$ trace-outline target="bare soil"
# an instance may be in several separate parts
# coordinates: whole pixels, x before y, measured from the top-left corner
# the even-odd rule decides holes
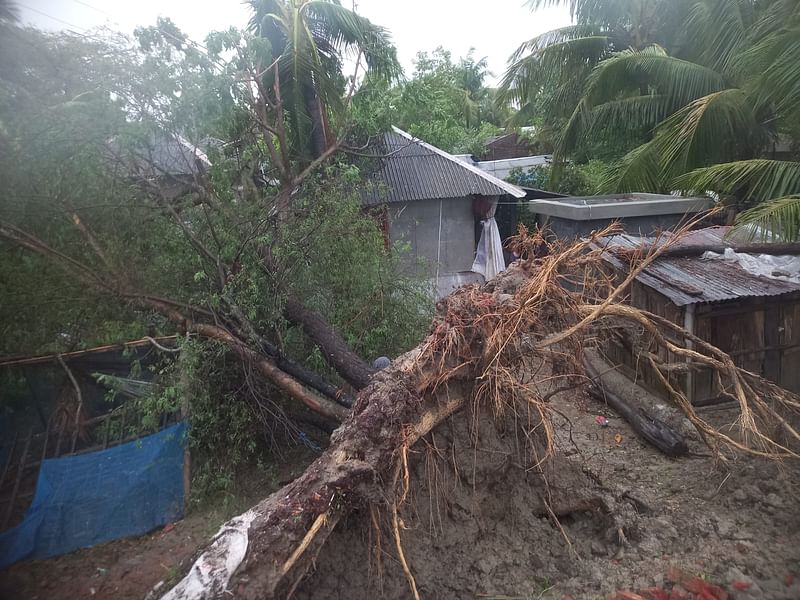
[[[688,422],[678,413],[619,374],[611,372],[603,377],[607,386],[623,396],[633,397],[689,437],[694,456],[671,460],[638,439],[631,429],[603,404],[586,397],[576,402],[574,392],[555,397],[559,457],[544,474],[550,484],[550,503],[558,512],[601,498],[603,505],[575,511],[555,521],[542,506],[542,477],[515,462],[521,441],[486,421],[476,447],[470,439],[465,419],[453,420],[433,432],[436,447],[420,450],[414,473],[420,484],[403,518],[402,546],[422,598],[571,599],[605,598],[618,590],[672,589],[667,574],[671,567],[721,586],[732,599],[800,599],[800,482],[797,465],[771,463],[745,456],[723,463],[713,461]],[[355,515],[337,528],[319,558],[315,572],[299,587],[297,598],[410,598],[409,586],[398,561],[392,539],[383,526],[378,560],[375,553],[377,534],[367,515]],[[738,417],[733,408],[705,408],[703,416],[721,427]],[[608,426],[599,425],[596,416],[607,416]]]
[[[450,420],[415,448],[411,461],[415,485],[401,514],[403,551],[423,599],[476,598],[519,599],[604,598],[615,591],[673,586],[665,579],[670,566],[722,586],[733,600],[800,599],[800,482],[798,466],[746,457],[715,463],[685,420],[653,396],[612,371],[604,376],[605,384],[621,395],[635,398],[690,437],[693,456],[671,460],[640,441],[629,427],[601,403],[573,391],[553,398],[559,453],[543,472],[524,468],[520,455],[526,445],[513,426],[514,414],[501,424],[467,413]],[[111,543],[47,561],[27,561],[0,574],[0,597],[11,599],[143,598],[158,582],[173,580],[202,543],[214,532],[221,519],[198,513],[175,525],[174,529]],[[314,571],[301,584],[294,597],[305,599],[412,597],[389,530],[386,510],[376,516],[381,527],[376,528],[366,507],[341,522],[320,554]],[[734,408],[703,408],[703,416],[721,427],[737,419]],[[556,521],[546,508],[545,499],[555,512],[564,513]],[[608,426],[599,425],[596,416],[606,416]],[[298,459],[295,473],[306,463]]]

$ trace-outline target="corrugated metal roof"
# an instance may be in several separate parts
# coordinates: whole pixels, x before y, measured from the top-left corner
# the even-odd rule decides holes
[[[148,142],[141,143],[133,153],[133,159],[139,174],[148,177],[197,175],[206,171],[211,167],[211,163],[206,154],[199,148],[193,145],[180,135],[165,132],[152,136]]]
[[[370,184],[361,191],[364,204],[371,205],[433,199],[457,198],[475,195],[489,196],[510,195],[520,199],[526,195],[520,188],[499,179],[439,149],[413,137],[400,129],[394,127],[392,132],[384,133],[380,147],[380,165],[369,179]]]
[[[773,296],[800,291],[800,284],[789,281],[756,275],[748,272],[737,264],[718,259],[706,259],[698,257],[666,257],[657,259],[639,274],[637,280],[667,297],[677,306],[763,296]],[[684,246],[720,243],[728,228],[717,227],[689,232],[675,246]],[[651,245],[657,242],[656,238],[638,237],[623,234],[600,240],[598,246],[603,247],[614,246],[626,248],[635,248],[643,245]],[[627,270],[628,264],[607,252],[604,256],[609,263],[622,270]]]

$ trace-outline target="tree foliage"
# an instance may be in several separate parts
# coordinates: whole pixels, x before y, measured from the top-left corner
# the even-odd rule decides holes
[[[763,193],[766,188],[780,188],[782,195],[796,195],[800,189],[783,185],[794,166],[767,163],[776,144],[797,141],[797,118],[800,113],[800,7],[796,0],[719,0],[600,2],[578,1],[532,1],[533,8],[551,4],[569,4],[577,25],[547,33],[524,44],[512,58],[502,86],[502,95],[523,105],[537,106],[547,119],[560,125],[556,146],[556,163],[568,157],[587,159],[586,151],[606,142],[616,148],[616,163],[607,175],[604,187],[610,191],[671,191],[677,188],[693,193],[710,191],[732,196],[740,206],[782,197]],[[788,217],[786,201],[774,206]],[[743,219],[760,215],[764,212],[750,212]],[[775,175],[774,186],[766,181]]]
[[[269,60],[258,64],[258,71],[263,70],[263,85],[269,89],[279,84],[287,118],[291,124],[291,144],[294,153],[309,160],[319,157],[332,143],[331,120],[341,122],[345,115],[346,95],[343,68],[345,59],[349,58],[366,65],[366,74],[373,79],[390,82],[398,79],[401,70],[387,30],[341,5],[340,0],[248,0],[253,12],[249,29],[264,39],[275,59],[274,67]]]
[[[134,40],[103,32],[87,36],[15,28],[0,40],[6,60],[0,67],[0,140],[3,193],[0,199],[0,282],[8,292],[0,301],[1,354],[58,352],[149,335],[187,333],[214,340],[208,369],[193,371],[221,396],[266,408],[273,427],[293,422],[286,398],[300,399],[330,419],[342,418],[347,395],[327,353],[302,323],[289,321],[285,309],[288,299],[324,316],[320,321],[349,346],[348,351],[365,364],[379,355],[394,356],[415,343],[424,330],[432,303],[421,283],[402,277],[397,267],[398,253],[387,251],[377,222],[361,209],[353,167],[335,156],[346,129],[344,114],[337,123],[337,139],[315,160],[288,142],[296,132],[277,82],[266,88],[262,65],[275,63],[272,47],[262,36],[235,30],[211,34],[201,46],[185,37],[171,22],[163,20],[153,27],[139,29]],[[212,380],[240,382],[238,386],[214,387]]]
[[[373,134],[394,125],[431,144],[452,153],[468,153],[480,156],[486,139],[497,133],[512,113],[508,105],[496,103],[496,90],[486,86],[486,80],[489,75],[486,58],[476,59],[473,50],[455,62],[450,52],[440,47],[431,53],[418,52],[413,77],[395,86],[372,80],[360,90],[355,100],[355,119],[367,133]]]

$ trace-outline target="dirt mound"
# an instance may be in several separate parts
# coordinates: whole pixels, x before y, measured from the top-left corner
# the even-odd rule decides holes
[[[800,515],[795,509],[800,491],[797,474],[786,466],[747,457],[723,466],[702,455],[672,461],[640,442],[630,428],[600,404],[588,399],[576,403],[555,398],[559,450],[544,472],[531,467],[510,418],[504,431],[489,418],[479,417],[478,439],[470,434],[470,417],[464,414],[439,427],[412,459],[413,491],[402,513],[402,548],[422,598],[602,598],[618,589],[639,590],[655,586],[669,589],[674,583],[668,576],[670,567],[722,585],[733,599],[766,598],[800,598]],[[312,600],[327,598],[408,598],[412,595],[395,547],[387,514],[371,516],[367,510],[355,513],[338,525],[316,563],[316,570],[301,583],[294,597]],[[716,410],[710,417],[721,426],[737,417],[734,410]],[[609,427],[601,427],[594,418],[601,413],[609,418]],[[557,522],[548,510],[548,503],[559,518]]]

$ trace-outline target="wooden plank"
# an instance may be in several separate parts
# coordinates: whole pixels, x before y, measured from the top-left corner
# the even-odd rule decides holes
[[[797,348],[791,347],[780,351],[780,385],[793,392],[800,392],[800,353]],[[791,346],[800,343],[800,301],[784,306],[782,326],[784,328],[783,335],[784,344]]]
[[[702,367],[694,371],[693,376],[693,392],[691,398],[693,403],[711,398],[719,394],[717,382],[712,369],[706,367]],[[696,317],[695,326],[695,334],[702,339],[710,339],[713,335],[713,320],[707,315]]]
[[[26,466],[27,458],[33,434],[32,428],[26,439],[20,461],[19,466],[7,509],[3,521],[2,530],[8,529],[8,524],[12,515],[15,502],[24,470]]]

